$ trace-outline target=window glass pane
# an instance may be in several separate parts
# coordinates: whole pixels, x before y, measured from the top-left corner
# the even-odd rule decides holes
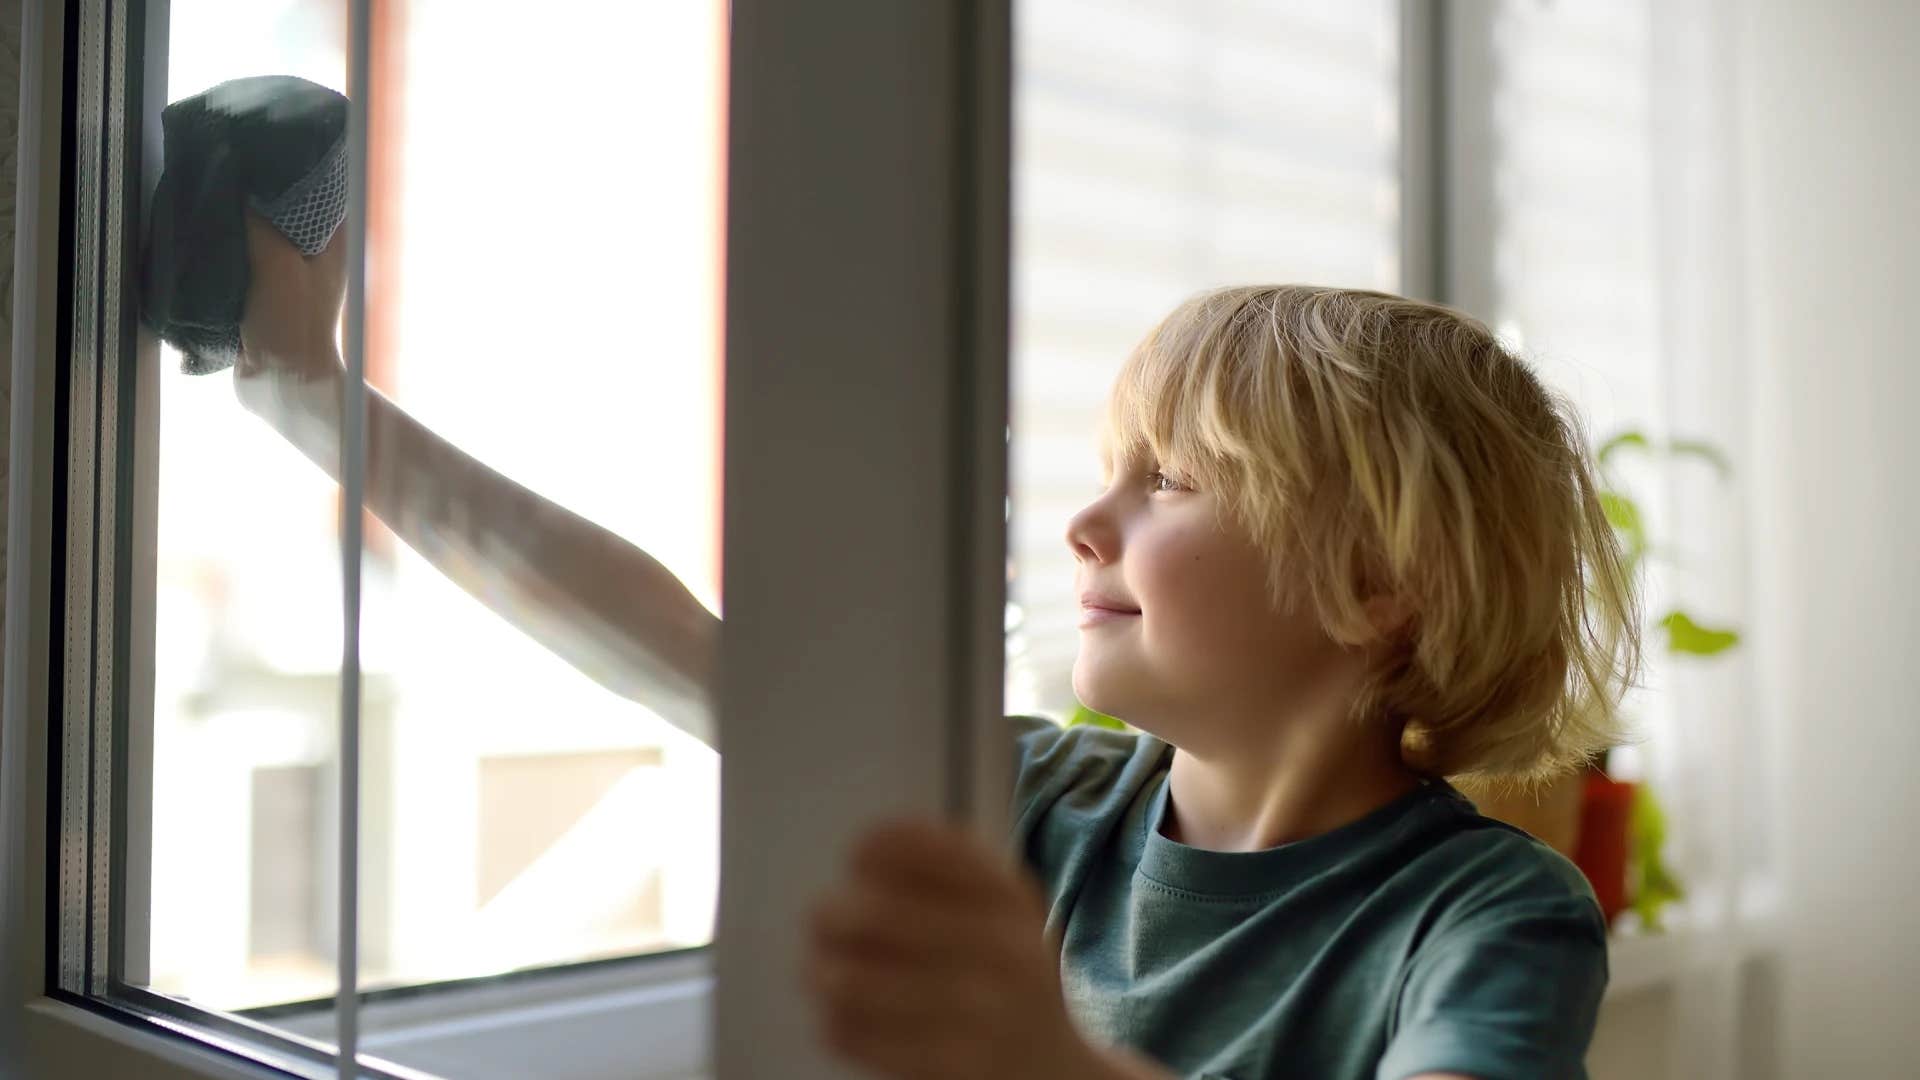
[[[708,944],[717,878],[718,759],[616,647],[585,653],[578,643],[615,641],[634,620],[618,603],[643,548],[692,613],[718,614],[724,2],[630,5],[568,0],[539,7],[435,0],[373,4],[366,363],[372,387],[361,645],[360,990],[413,985]],[[153,988],[222,1009],[243,1009],[334,994],[341,604],[339,488],[324,470],[236,401],[229,373],[188,378],[171,348],[163,355],[151,946]],[[336,0],[175,0],[170,6],[169,100],[242,76],[281,72],[344,88],[347,5]],[[383,442],[382,408],[420,436]]]
[[[723,3],[627,4],[572,0],[541,6],[413,0],[382,8],[376,59],[370,259],[369,380],[421,424],[505,477],[658,559],[709,612],[718,612]],[[612,635],[566,593],[577,586],[623,596],[628,565],[580,566],[580,550],[544,525],[514,549],[527,509],[508,494],[471,489],[446,494],[456,507],[421,530],[472,528],[481,548],[450,542],[455,562],[472,561],[482,598],[382,528],[370,536],[363,645],[369,677],[386,680],[392,695],[384,741],[366,737],[368,777],[385,776],[380,806],[370,790],[363,826],[363,987],[410,984],[697,945],[711,940],[717,880],[718,757],[648,707],[590,677],[526,631],[564,608],[573,642]],[[446,483],[441,460],[402,449],[372,461],[374,491]],[[430,495],[420,513],[442,512]]]
[[[1016,4],[1011,511],[1007,706],[1011,711],[1065,711],[1074,705],[1070,675],[1078,641],[1073,559],[1062,539],[1067,519],[1096,491],[1093,431],[1107,388],[1130,348],[1178,302],[1205,287],[1290,281],[1395,290],[1399,283],[1397,5],[1381,0],[1253,4],[1047,0]]]
[[[183,375],[180,351],[161,349],[150,878],[147,983],[156,991],[222,1010],[329,995],[335,991],[339,710],[342,625],[339,489],[325,472],[237,403],[230,374]],[[268,73],[295,75],[340,92],[346,84],[344,4],[309,0],[173,0],[168,11],[167,98],[177,103],[227,80]]]

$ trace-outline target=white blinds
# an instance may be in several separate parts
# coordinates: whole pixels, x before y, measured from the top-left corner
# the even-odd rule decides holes
[[[1077,646],[1074,564],[1063,538],[1066,520],[1095,493],[1094,428],[1109,382],[1132,345],[1179,300],[1203,288],[1231,283],[1300,281],[1395,290],[1399,280],[1397,4],[1391,0],[1320,0],[1282,3],[1224,0],[1030,0],[1016,5],[1011,507],[1008,710],[1060,712],[1072,706],[1071,667]]]
[[[1660,403],[1657,310],[1649,10],[1644,0],[1581,0],[1544,5],[1528,0],[1500,0],[1489,12],[1492,143],[1488,159],[1492,235],[1486,248],[1489,267],[1488,310],[1478,311],[1532,354],[1545,378],[1573,396],[1599,435],[1622,424],[1650,424]]]
[[[1469,290],[1487,309],[1478,312],[1526,353],[1544,379],[1572,398],[1596,443],[1627,427],[1659,435],[1667,427],[1667,378],[1687,358],[1670,355],[1663,342],[1662,281],[1654,167],[1656,108],[1684,105],[1654,99],[1652,15],[1648,0],[1568,0],[1547,6],[1525,0],[1502,0],[1486,9],[1490,56],[1484,105],[1491,120],[1491,145],[1484,161],[1490,236],[1462,238],[1462,256],[1482,262],[1483,285]],[[1675,538],[1665,511],[1668,470],[1642,458],[1616,462],[1613,477],[1642,507],[1655,545],[1671,556]],[[1669,694],[1642,689],[1628,698],[1627,713],[1651,744],[1624,748],[1610,763],[1616,774],[1640,775],[1642,751],[1669,744],[1674,701]],[[1642,580],[1649,612],[1665,611],[1672,582],[1663,562],[1655,560]],[[1662,652],[1649,648],[1646,685],[1657,689],[1669,680]]]

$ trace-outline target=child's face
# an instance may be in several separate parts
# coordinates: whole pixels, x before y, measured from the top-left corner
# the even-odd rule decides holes
[[[1237,726],[1269,724],[1324,688],[1345,650],[1327,636],[1304,604],[1298,613],[1284,615],[1271,603],[1267,583],[1268,556],[1218,508],[1217,496],[1146,461],[1116,465],[1103,493],[1071,519],[1065,537],[1078,563],[1077,589],[1082,607],[1081,640],[1072,679],[1082,703],[1193,750]]]

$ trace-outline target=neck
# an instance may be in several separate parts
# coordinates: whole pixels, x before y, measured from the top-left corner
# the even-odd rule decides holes
[[[1234,725],[1244,731],[1271,735],[1196,742],[1194,748],[1175,747],[1163,834],[1189,846],[1218,851],[1256,851],[1311,837],[1350,823],[1408,793],[1421,781],[1400,759],[1398,731],[1385,724],[1355,725],[1339,702],[1327,708],[1296,710],[1296,715]]]

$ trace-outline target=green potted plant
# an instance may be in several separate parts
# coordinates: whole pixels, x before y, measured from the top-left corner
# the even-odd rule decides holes
[[[1576,861],[1597,889],[1620,898],[1607,912],[1610,922],[1623,907],[1634,911],[1645,929],[1659,931],[1661,909],[1684,895],[1680,883],[1662,859],[1666,830],[1665,812],[1647,785],[1616,780],[1607,772],[1608,755],[1603,755],[1588,771],[1583,809],[1593,820],[1583,821]],[[1639,572],[1647,559],[1660,553],[1650,545],[1639,506],[1614,480],[1609,466],[1622,451],[1656,454],[1670,460],[1694,460],[1710,466],[1723,483],[1731,477],[1732,464],[1718,448],[1699,440],[1677,439],[1661,443],[1634,429],[1608,438],[1596,454],[1606,488],[1600,497],[1609,521],[1622,538],[1631,572]],[[1702,659],[1718,657],[1740,644],[1737,630],[1705,625],[1684,609],[1673,608],[1654,620],[1650,629],[1669,655]],[[1624,821],[1618,812],[1598,812],[1599,805],[1625,802]]]
[[[1658,931],[1662,908],[1683,896],[1681,884],[1663,860],[1667,821],[1662,807],[1647,784],[1617,779],[1608,770],[1611,755],[1603,754],[1581,773],[1559,779],[1536,792],[1471,790],[1483,813],[1525,828],[1574,861],[1588,877],[1610,924],[1624,910],[1633,910],[1645,928]],[[1642,574],[1645,564],[1663,553],[1650,542],[1640,506],[1617,481],[1612,466],[1623,451],[1655,454],[1669,460],[1690,459],[1710,465],[1723,482],[1731,475],[1731,464],[1719,450],[1702,441],[1678,439],[1661,443],[1634,429],[1610,437],[1596,452],[1603,488],[1600,497],[1603,512],[1621,539],[1629,573]],[[1674,608],[1651,620],[1646,638],[1670,655],[1700,659],[1716,657],[1739,645],[1736,630],[1705,625],[1684,609]]]

